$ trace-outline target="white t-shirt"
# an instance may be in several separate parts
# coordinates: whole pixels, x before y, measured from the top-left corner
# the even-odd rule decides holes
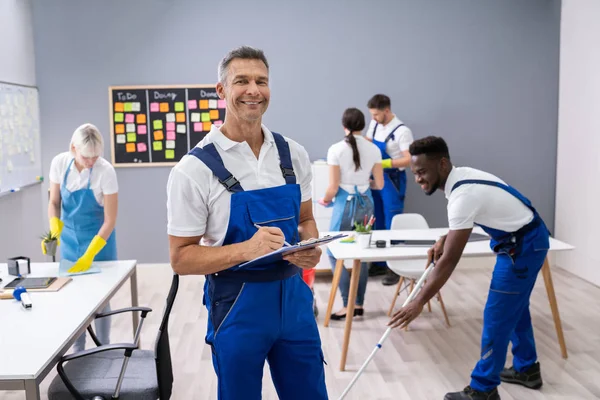
[[[200,244],[210,246],[219,246],[223,243],[229,222],[231,195],[213,174],[211,170],[195,156],[185,155],[171,170],[167,185],[167,197],[168,235],[182,237],[203,236]],[[210,132],[196,147],[203,147],[212,142],[222,159],[225,167],[240,183],[246,191],[285,185],[285,180],[281,172],[279,154],[272,133],[263,125],[264,142],[257,159],[247,142],[235,142],[223,135],[219,129],[213,125]],[[308,154],[302,145],[284,136],[289,145],[296,182],[301,187],[301,202],[311,200],[311,190],[312,172]]]
[[[351,145],[344,140],[336,143],[329,148],[327,156],[327,161],[328,165],[338,165],[340,168],[340,187],[350,193],[354,193],[355,184],[360,193],[364,193],[369,187],[369,180],[373,166],[377,163],[381,163],[382,159],[380,151],[376,145],[367,140],[361,135],[354,135],[360,157],[360,162],[361,168],[356,172],[353,158],[353,153]]]
[[[456,182],[467,179],[478,179],[506,183],[496,176],[479,170],[467,167],[453,167],[448,177],[445,188],[445,195],[448,200],[448,213],[449,229],[456,230],[472,228],[475,222],[491,228],[497,229],[507,232],[514,232],[533,220],[533,212],[516,197],[501,188],[482,184],[463,184],[451,192],[450,191]]]
[[[92,168],[90,188],[91,188],[98,203],[102,206],[104,205],[104,195],[108,195],[118,193],[118,184],[116,172],[114,168],[106,159],[99,157]],[[64,177],[70,162],[75,158],[70,152],[63,152],[54,157],[51,163],[49,175],[50,182],[60,184],[62,189]],[[72,191],[87,188],[88,182],[90,178],[90,170],[86,168],[79,172],[73,161],[66,182],[66,189]]]
[[[394,133],[394,139],[389,140],[386,145],[386,153],[393,159],[402,158],[402,152],[408,150],[410,145],[414,140],[412,131],[405,125],[398,128]],[[366,137],[382,142],[387,138],[392,131],[402,123],[395,115],[394,117],[387,125],[377,124],[376,120],[371,120],[366,133]],[[377,125],[376,133],[373,133],[376,123]],[[403,167],[398,170],[403,170],[406,168]]]

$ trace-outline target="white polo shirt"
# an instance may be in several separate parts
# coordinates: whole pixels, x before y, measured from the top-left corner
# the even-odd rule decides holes
[[[394,133],[394,139],[389,140],[386,145],[386,153],[393,159],[397,159],[402,157],[402,152],[408,150],[410,145],[414,140],[412,131],[405,125],[398,128]],[[366,137],[382,142],[387,138],[392,131],[403,122],[395,116],[387,125],[378,124],[375,120],[372,119],[367,130]],[[375,133],[373,131],[377,123],[377,128]],[[403,170],[406,168],[403,167],[398,170]]]
[[[505,184],[501,179],[489,173],[467,167],[453,167],[448,177],[445,187],[445,195],[448,200],[448,213],[449,229],[456,230],[472,228],[475,222],[488,227],[508,232],[514,232],[533,220],[533,212],[516,197],[501,188],[482,184],[464,184],[450,192],[456,182],[467,179],[475,179],[499,182]]]
[[[356,172],[353,158],[353,153],[351,145],[344,140],[336,143],[329,148],[327,156],[327,161],[328,165],[338,165],[340,168],[340,187],[350,193],[354,193],[354,188],[356,185],[360,193],[364,193],[369,187],[369,180],[374,165],[382,161],[381,153],[376,145],[367,140],[361,135],[354,135],[360,157],[360,162],[361,168]]]
[[[114,167],[105,159],[99,156],[92,169],[90,186],[98,203],[102,206],[104,205],[104,195],[114,194],[118,192],[118,185],[117,176]],[[70,152],[63,152],[54,157],[51,163],[49,175],[50,182],[62,185],[69,164],[74,158]],[[90,179],[90,169],[83,169],[79,172],[73,161],[70,168],[66,183],[66,190],[73,191],[86,188]]]
[[[231,195],[213,174],[211,170],[195,156],[185,155],[171,170],[167,185],[167,211],[168,221],[167,230],[169,235],[181,237],[202,236],[201,245],[212,246],[219,246],[223,243],[229,222]],[[229,139],[213,124],[210,132],[196,147],[203,147],[212,142],[222,159],[226,169],[235,176],[246,191],[285,185],[285,180],[281,172],[279,154],[272,133],[263,125],[264,142],[257,159],[247,142],[236,142]],[[289,145],[293,166],[296,177],[296,183],[300,185],[302,202],[311,200],[312,171],[308,154],[302,145],[284,136]]]

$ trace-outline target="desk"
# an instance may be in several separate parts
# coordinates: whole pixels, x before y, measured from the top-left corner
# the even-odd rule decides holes
[[[2,320],[0,327],[0,390],[26,390],[26,400],[40,399],[39,385],[49,372],[94,319],[95,314],[103,308],[126,281],[130,278],[131,288],[132,306],[138,306],[136,264],[135,259],[126,261],[98,262],[102,269],[102,273],[76,276],[58,292],[29,292],[33,306],[31,310],[25,310],[17,300],[0,300],[0,313]],[[58,276],[58,263],[31,263],[31,277]],[[0,276],[3,280],[1,286],[5,285],[14,278],[7,274],[7,264],[0,264]],[[133,329],[134,335],[139,322],[139,316],[134,312]]]
[[[347,316],[353,316],[361,266],[361,262],[370,262],[395,260],[418,259],[426,260],[429,247],[405,247],[399,246],[389,247],[389,239],[407,239],[426,240],[437,239],[448,232],[448,228],[436,228],[434,229],[406,230],[387,230],[373,231],[371,242],[378,240],[386,240],[387,244],[386,248],[377,248],[373,245],[369,248],[361,248],[355,243],[343,243],[338,240],[327,245],[333,256],[337,259],[324,326],[328,326],[341,274],[341,268],[344,268],[344,260],[352,260],[353,264],[348,299]],[[544,280],[554,321],[561,352],[563,358],[567,358],[567,351],[549,264],[546,258],[541,272]],[[463,252],[463,257],[488,256],[494,255],[489,246],[489,241],[468,242]],[[344,372],[352,325],[352,317],[345,320],[344,342],[339,370]],[[574,247],[551,237],[549,251],[557,251],[572,250]],[[481,228],[477,227],[473,232],[486,234]],[[322,235],[329,234],[334,232],[323,232]],[[348,234],[353,234],[353,232],[342,232]]]

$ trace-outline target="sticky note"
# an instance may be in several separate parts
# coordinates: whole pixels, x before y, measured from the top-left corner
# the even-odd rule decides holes
[[[192,113],[191,116],[191,121],[194,122],[200,122],[200,113]]]
[[[132,110],[132,103],[128,102],[126,103],[124,103],[124,111],[127,112],[131,112]]]
[[[134,120],[134,115],[132,114],[126,114],[125,117],[125,122],[128,123],[133,123],[135,119]]]
[[[168,149],[174,149],[175,147],[175,143],[177,143],[173,140],[167,140],[166,142],[166,146],[164,146]]]
[[[166,116],[166,121],[169,122],[175,122],[175,113],[168,113]]]
[[[122,102],[118,102],[114,104],[114,111],[117,112],[123,112],[124,110],[124,104]]]
[[[118,144],[122,144],[126,143],[126,135],[124,134],[120,134],[116,135],[116,141]]]
[[[150,107],[150,111],[153,112],[159,112],[159,103],[153,102],[155,103],[151,103]]]
[[[126,151],[127,153],[131,153],[136,151],[136,144],[134,143],[127,143],[126,146]]]
[[[145,152],[147,151],[147,147],[146,143],[137,143],[137,151],[140,152]]]
[[[175,102],[175,111],[177,112],[181,112],[185,110],[184,103],[182,102]]]
[[[136,117],[136,122],[139,124],[145,124],[146,122],[146,115],[144,114],[138,114]]]
[[[207,109],[208,107],[208,100],[200,100],[199,103],[199,108],[202,109]]]
[[[201,132],[202,130],[202,124],[201,122],[198,122],[194,123],[194,131],[197,132]]]
[[[141,106],[139,102],[133,102],[131,107],[133,112],[139,112],[141,108]]]
[[[174,151],[175,150],[166,150],[165,153],[165,158],[168,159],[174,159],[175,154]]]
[[[206,131],[210,131],[211,129],[211,122],[203,122],[203,130]]]
[[[222,109],[226,108],[226,100],[218,100],[218,108]]]
[[[165,102],[161,102],[163,103],[160,103],[160,112],[169,112],[169,103]]]
[[[173,122],[167,122],[166,125],[166,130],[174,131],[175,129],[175,123]]]
[[[167,131],[166,135],[166,139],[169,140],[175,140],[176,138],[175,132],[173,131]]]
[[[182,133],[185,134],[186,132],[186,125],[182,124],[178,124],[177,127],[177,131],[178,133]]]
[[[196,100],[189,100],[188,103],[188,109],[195,109],[197,108],[197,104]]]
[[[185,122],[186,118],[185,120],[185,113],[177,113],[176,116],[176,122]]]
[[[164,136],[163,131],[154,131],[154,140],[163,140],[164,138]]]
[[[211,120],[215,120],[219,118],[219,111],[215,109],[214,110],[210,110],[210,118]]]
[[[159,130],[163,128],[163,124],[162,120],[154,120],[153,123],[153,128],[157,130]]]
[[[208,105],[210,109],[216,109],[218,104],[217,100],[215,99],[210,99]]]
[[[219,127],[224,123],[220,120],[216,121],[214,121],[213,124],[214,125],[217,127]]]
[[[210,114],[207,112],[203,113],[202,112],[201,118],[202,122],[205,122],[210,121]]]
[[[136,133],[127,133],[127,142],[136,142]]]
[[[117,122],[123,122],[124,120],[124,114],[122,113],[115,113],[114,117],[114,121]]]
[[[153,144],[153,150],[156,151],[161,151],[163,149],[162,142],[163,141],[154,141]]]
[[[137,133],[140,134],[145,134],[147,133],[147,129],[146,125],[139,125],[137,128]]]
[[[134,123],[128,123],[130,124],[126,124],[126,132],[135,132],[136,128]]]
[[[124,124],[116,124],[115,127],[115,132],[116,134],[120,134],[125,133],[125,128]]]

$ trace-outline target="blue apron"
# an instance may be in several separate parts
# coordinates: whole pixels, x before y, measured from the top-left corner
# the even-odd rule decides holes
[[[481,391],[489,391],[501,384],[499,376],[505,365],[508,343],[512,341],[513,365],[518,372],[522,372],[536,362],[537,356],[529,308],[529,299],[539,272],[542,267],[549,248],[549,232],[545,224],[529,200],[512,187],[498,182],[483,180],[464,180],[456,183],[451,190],[465,184],[482,184],[501,188],[516,197],[533,212],[534,217],[532,221],[515,232],[506,232],[478,224],[491,238],[490,246],[497,256],[485,309],[481,345],[481,357],[471,375],[471,388]]]
[[[61,235],[61,258],[75,262],[85,253],[91,241],[98,233],[104,222],[104,207],[99,204],[90,186],[93,168],[90,171],[88,183],[86,188],[73,191],[67,190],[67,178],[74,160],[73,158],[67,168],[61,188],[61,219],[64,225]],[[110,261],[117,260],[116,234],[114,229],[104,247],[95,257],[93,261]]]
[[[364,215],[368,213],[367,218],[371,217],[370,213],[373,208],[373,198],[371,189],[368,189],[364,194],[359,193],[357,186],[356,186],[353,194],[339,187],[334,199],[331,221],[330,222],[330,231],[340,231],[344,227],[348,226],[353,227],[355,220],[363,221]],[[347,199],[351,196],[350,200]]]
[[[397,168],[386,168],[384,171],[384,187],[380,190],[372,190],[372,196],[374,201],[376,222],[375,220],[375,230],[387,230],[391,229],[391,222],[394,216],[403,213],[405,196],[407,183],[406,170],[401,171]],[[391,158],[386,151],[386,147],[387,143],[390,139],[394,139],[394,132],[405,124],[401,124],[394,128],[383,142],[375,140],[375,133],[379,123],[376,124],[373,131],[373,143],[379,148],[383,160]]]
[[[207,308],[209,316],[205,340],[212,348],[213,365],[218,378],[218,400],[251,399],[261,399],[264,362],[268,360],[274,384],[280,398],[294,400],[314,399],[318,400],[327,399],[324,375],[324,361],[318,329],[313,312],[313,296],[311,290],[302,279],[300,268],[285,261],[281,261],[268,265],[246,269],[235,266],[223,271],[206,276],[203,302]],[[203,162],[231,194],[230,217],[223,245],[239,243],[250,239],[257,231],[255,225],[277,227],[283,231],[286,241],[293,244],[299,241],[298,229],[300,210],[301,192],[294,173],[288,144],[282,136],[273,132],[280,159],[280,168],[287,184],[245,192],[239,181],[226,169],[213,143],[201,148],[196,147],[189,153]]]

